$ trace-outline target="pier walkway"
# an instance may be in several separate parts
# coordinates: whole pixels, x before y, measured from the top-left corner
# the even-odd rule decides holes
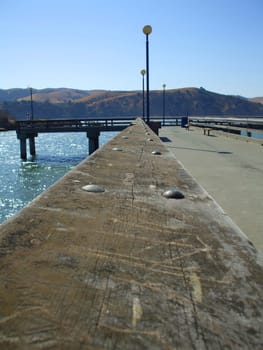
[[[231,136],[230,134],[221,134],[215,131],[211,131],[211,136],[204,136],[201,129],[192,127],[189,132],[182,128],[170,127],[172,128],[162,128],[160,132],[160,137],[164,136],[171,141],[164,144],[173,152],[191,174],[208,192],[220,205],[225,211],[246,234],[253,243],[255,247],[263,252],[263,148],[259,142],[254,143],[251,138]]]
[[[82,349],[88,350],[111,349],[119,350],[150,349],[180,349],[216,350],[223,349],[262,349],[263,319],[263,276],[262,257],[239,229],[210,196],[188,173],[162,141],[140,119],[134,123],[72,170],[20,212],[0,226],[0,348],[16,350],[49,349]]]

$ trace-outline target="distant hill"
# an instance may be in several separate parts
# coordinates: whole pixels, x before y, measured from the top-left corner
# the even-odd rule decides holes
[[[64,88],[54,89],[49,89],[33,90],[34,118],[90,118],[120,116],[141,116],[142,112],[142,91],[118,91],[96,90],[81,90]],[[165,100],[166,104],[166,115],[174,116],[179,115],[226,115],[263,116],[263,104],[256,101],[239,96],[233,96],[220,94],[206,90],[203,88],[183,88],[177,89],[166,90]],[[29,89],[11,89],[7,90],[0,90],[0,108],[8,111],[17,119],[25,119],[28,112],[30,112],[30,98]],[[163,90],[155,91],[150,91],[150,114],[153,116],[162,116]]]
[[[27,89],[14,88],[12,89],[5,89],[7,90],[0,89],[0,103],[3,102],[16,101],[17,99],[25,97],[29,95],[29,90]]]
[[[249,98],[249,101],[263,104],[263,97],[256,97],[254,98]]]
[[[34,90],[33,97],[35,102],[48,102],[53,104],[60,103],[66,103],[75,101],[87,96],[88,96],[93,93],[90,91],[72,89],[64,88],[60,88],[56,89],[52,89]],[[21,96],[23,97],[17,99],[18,103],[20,101],[29,101],[31,97],[27,94],[27,96]]]

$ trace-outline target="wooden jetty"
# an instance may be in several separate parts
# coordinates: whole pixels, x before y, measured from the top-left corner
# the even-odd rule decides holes
[[[72,170],[20,212],[0,226],[0,349],[86,349],[90,350],[107,349],[202,349],[263,349],[263,273],[262,258],[246,237],[207,193],[186,171],[182,165],[142,120],[138,120]]]
[[[112,131],[122,131],[136,119],[135,117],[114,117],[112,118],[97,118],[93,119],[89,118],[67,119],[46,119],[20,120],[16,121],[15,127],[18,138],[20,142],[20,155],[21,159],[26,160],[27,158],[27,141],[29,141],[29,149],[31,157],[36,155],[35,139],[39,133],[85,132],[87,136],[89,144],[89,154],[92,154],[95,150],[99,148],[99,137],[101,132]],[[174,116],[176,117],[166,117],[166,121],[159,117],[152,118],[149,125],[153,131],[157,134],[162,122],[167,125],[179,125],[182,118]]]
[[[20,141],[20,158],[26,160],[27,158],[27,139],[29,142],[29,148],[31,156],[35,156],[36,152],[35,143],[35,139],[39,133],[74,132],[85,132],[89,141],[89,154],[93,153],[97,149],[99,148],[99,137],[101,132],[108,131],[120,131],[126,128],[131,122],[128,118],[100,119],[85,119],[40,119],[21,121],[16,121],[16,129],[17,137]]]

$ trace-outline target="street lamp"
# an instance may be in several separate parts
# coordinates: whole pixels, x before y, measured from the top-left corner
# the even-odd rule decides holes
[[[145,98],[144,83],[144,78],[146,71],[145,69],[142,69],[140,73],[141,73],[142,77],[142,99],[143,109],[142,107],[143,113],[143,119],[145,122]]]
[[[146,36],[146,120],[148,125],[150,121],[150,114],[149,97],[149,43],[148,39],[149,33],[150,35],[152,31],[152,27],[149,25],[145,25],[143,28],[143,32]]]
[[[32,91],[33,91],[32,87],[28,88],[30,89],[30,96],[31,108],[31,112],[30,119],[32,122],[33,118],[33,104]]]
[[[166,84],[164,84],[162,85],[163,89],[163,127],[165,124],[165,92]]]

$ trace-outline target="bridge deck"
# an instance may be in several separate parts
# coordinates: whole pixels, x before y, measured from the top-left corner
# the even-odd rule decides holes
[[[1,226],[0,263],[0,347],[4,349],[204,349],[262,349],[263,319],[263,269],[257,253],[240,231],[211,198],[187,173],[181,165],[153,132],[139,120],[71,171],[63,178],[14,217]],[[166,199],[162,192],[175,187],[186,196],[181,199]],[[91,193],[83,190],[84,185],[97,184],[106,190],[100,193]],[[162,154],[151,154],[155,150]]]

